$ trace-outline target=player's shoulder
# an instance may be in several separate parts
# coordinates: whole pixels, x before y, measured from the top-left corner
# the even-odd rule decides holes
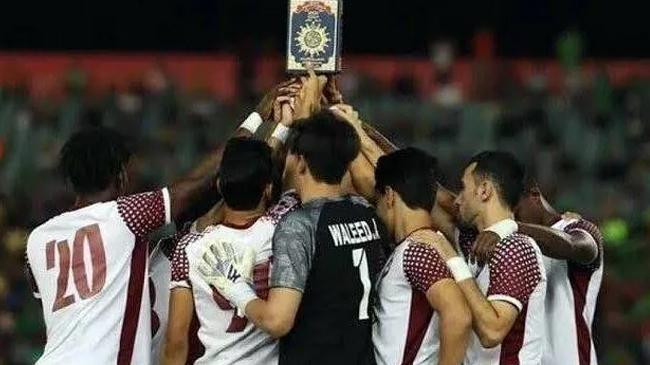
[[[42,235],[46,235],[53,231],[72,229],[76,227],[81,228],[80,222],[96,220],[95,221],[100,222],[115,215],[117,205],[115,200],[111,201],[97,203],[81,208],[64,212],[50,218],[33,229],[28,236],[28,244],[31,240],[40,238]]]
[[[190,246],[195,244],[215,230],[215,226],[207,226],[204,230],[199,232],[197,231],[190,231],[183,235],[178,241],[176,245],[175,251],[184,251]]]
[[[350,203],[357,206],[364,207],[362,208],[374,209],[374,208],[370,202],[360,195],[352,194],[347,196]]]
[[[438,252],[434,247],[430,245],[425,242],[420,242],[415,240],[411,238],[406,238],[395,250],[401,250],[403,253],[404,260],[411,260],[419,262],[428,263],[434,263],[443,262],[442,258]]]
[[[510,257],[532,257],[542,255],[537,251],[539,251],[533,238],[520,232],[516,232],[507,236],[500,240],[495,248],[494,254],[497,258]]]
[[[596,224],[590,221],[583,218],[580,218],[569,223],[564,227],[563,231],[569,233],[574,230],[582,230],[586,232],[598,243],[602,243],[603,239],[602,233]]]
[[[274,224],[278,224],[283,217],[300,207],[301,203],[300,197],[298,195],[295,190],[289,190],[281,195],[281,196],[277,203],[270,207],[262,217],[262,221],[269,221]]]

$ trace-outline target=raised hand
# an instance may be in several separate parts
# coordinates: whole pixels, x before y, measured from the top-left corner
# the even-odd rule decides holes
[[[327,83],[327,77],[323,76],[318,76],[314,73],[313,68],[309,67],[308,70],[308,77],[301,77],[302,87],[295,99],[294,115],[294,119],[302,119],[307,118],[320,110],[322,93],[326,83]]]
[[[302,87],[299,81],[295,78],[291,78],[273,87],[265,94],[260,102],[256,107],[256,112],[261,116],[264,121],[269,121],[273,115],[273,111],[274,103],[278,97],[282,97],[286,96],[291,97],[295,97],[301,89]]]
[[[331,112],[340,120],[347,122],[356,128],[362,128],[362,122],[359,118],[359,114],[352,106],[345,104],[338,104],[330,107]]]
[[[277,123],[281,123],[288,127],[292,126],[294,119],[294,111],[291,105],[293,102],[293,96],[280,96],[275,99],[273,106],[273,121]]]
[[[428,229],[422,229],[417,231],[416,231],[410,235],[411,240],[412,239],[419,244],[423,244],[427,246],[435,249],[444,261],[446,261],[451,258],[459,255],[446,237],[441,232]]]
[[[333,105],[340,104],[344,103],[342,94],[338,88],[337,81],[337,76],[330,76],[327,80],[327,82],[323,91],[323,95],[329,105]]]
[[[213,286],[219,293],[243,313],[245,310],[246,304],[257,297],[252,287],[253,283],[252,274],[256,256],[255,251],[251,248],[246,248],[243,253],[237,254],[231,244],[223,241],[212,241],[205,244],[202,256],[202,262],[198,265],[198,270],[203,279],[209,284]]]
[[[480,265],[482,265],[489,261],[497,245],[501,239],[500,239],[499,235],[491,231],[483,231],[479,233],[476,239],[471,253],[470,254],[469,261],[473,263],[477,263]]]

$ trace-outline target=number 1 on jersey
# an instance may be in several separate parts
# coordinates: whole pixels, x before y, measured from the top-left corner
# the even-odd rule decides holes
[[[352,252],[353,265],[359,269],[360,280],[363,286],[363,295],[359,304],[359,320],[364,320],[369,318],[368,313],[369,298],[371,287],[371,281],[370,281],[367,257],[363,248],[359,249],[354,249]]]

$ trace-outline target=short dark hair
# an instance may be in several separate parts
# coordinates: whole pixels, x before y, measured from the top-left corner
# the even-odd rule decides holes
[[[410,147],[401,149],[379,158],[375,172],[375,189],[379,194],[383,194],[387,186],[390,187],[399,194],[401,198],[410,209],[423,209],[427,211],[431,211],[435,203],[435,197],[437,190],[437,160],[425,152],[416,148]]]
[[[314,178],[318,181],[330,184],[340,183],[350,164],[358,155],[360,148],[359,138],[354,128],[347,123],[340,121],[329,111],[322,111],[297,123],[292,132],[287,143],[289,153],[303,156]]]
[[[266,143],[248,138],[232,138],[227,143],[224,151],[219,173],[219,189],[226,204],[234,210],[251,210],[258,206],[265,189],[272,181],[273,167],[271,149]]]
[[[468,166],[476,162],[476,166],[473,172],[476,175],[490,179],[497,186],[497,192],[502,201],[512,209],[516,206],[524,191],[524,184],[525,170],[523,166],[511,153],[502,151],[485,151],[476,155],[469,161]]]
[[[132,154],[124,137],[116,131],[105,127],[87,127],[78,131],[71,136],[61,149],[59,157],[59,167],[66,182],[71,183],[75,192],[81,194],[96,193],[106,189],[112,184],[116,183],[121,172],[125,169]]]

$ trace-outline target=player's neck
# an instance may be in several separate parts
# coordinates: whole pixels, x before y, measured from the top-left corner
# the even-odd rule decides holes
[[[481,231],[503,220],[508,219],[514,219],[514,213],[510,209],[499,202],[495,203],[486,205],[485,211],[479,217],[477,224],[477,229]]]
[[[400,242],[407,238],[412,233],[422,228],[432,227],[433,223],[429,212],[422,210],[410,210],[405,214],[398,214],[398,221],[396,222],[394,236],[396,242]]]
[[[74,210],[84,208],[84,207],[98,203],[110,201],[116,199],[116,193],[114,189],[110,188],[96,193],[88,194],[80,194],[76,196],[75,202],[72,208]]]
[[[264,204],[261,202],[255,209],[242,211],[243,210],[234,210],[226,205],[224,205],[224,219],[223,224],[238,227],[246,227],[256,220],[265,213],[265,209]]]
[[[333,198],[343,196],[344,192],[340,184],[330,184],[319,182],[312,182],[305,184],[299,190],[299,194],[303,203],[322,198]]]

